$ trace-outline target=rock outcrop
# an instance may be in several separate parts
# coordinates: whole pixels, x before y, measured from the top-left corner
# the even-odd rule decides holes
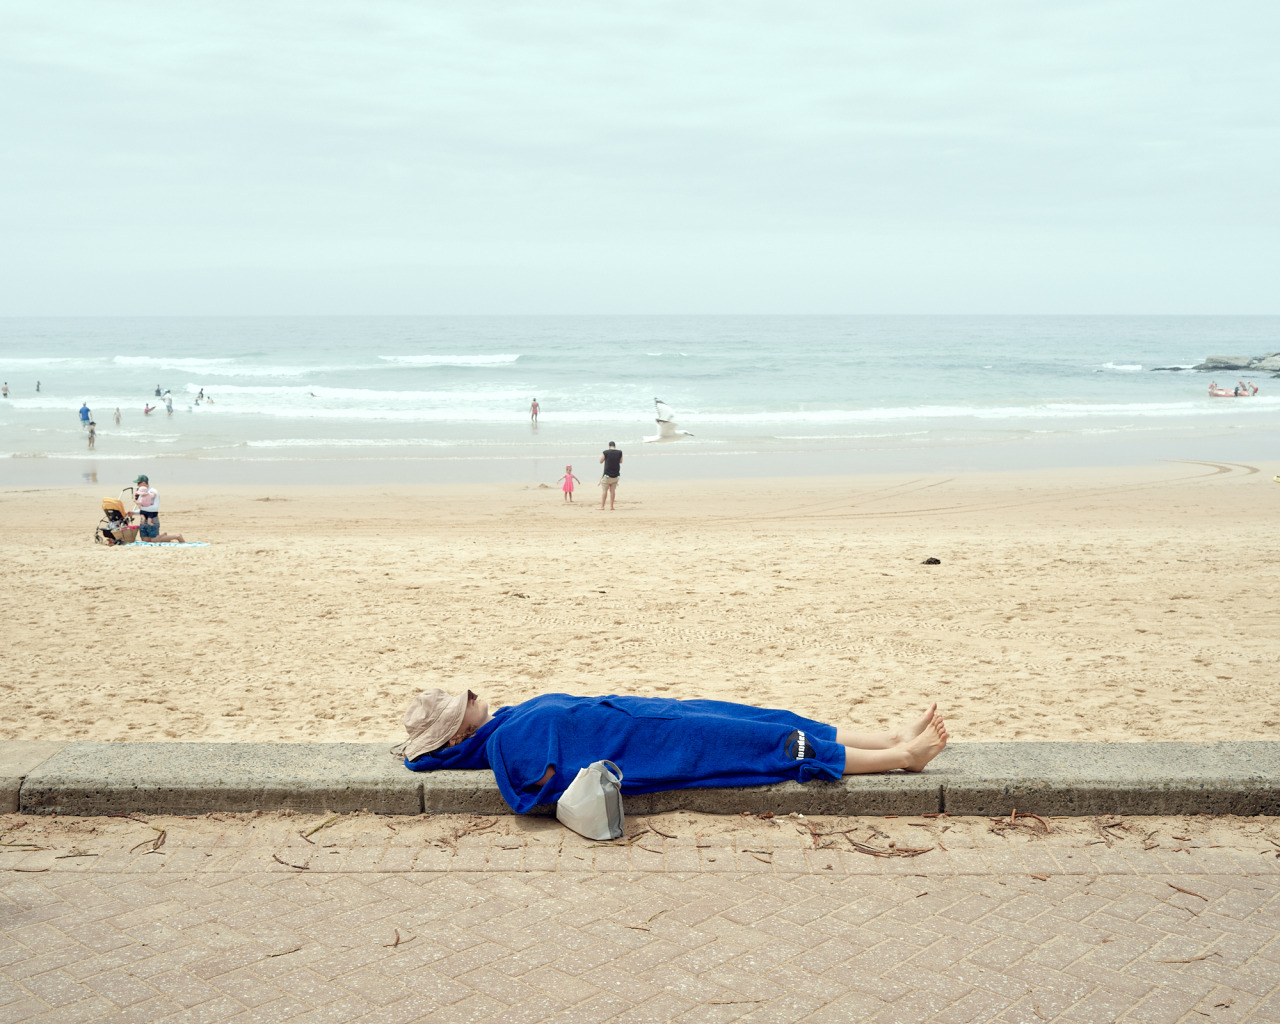
[[[1280,352],[1273,352],[1259,357],[1216,355],[1207,356],[1204,361],[1192,369],[1200,371],[1239,371],[1280,373]]]

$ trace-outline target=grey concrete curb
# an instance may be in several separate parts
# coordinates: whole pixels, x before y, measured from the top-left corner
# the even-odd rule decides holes
[[[198,813],[215,810],[375,811],[394,814],[418,814],[422,808],[422,781],[389,754],[387,745],[328,743],[128,743],[80,742],[68,744],[28,773],[21,786],[20,802],[23,812],[86,815],[139,811],[155,813]]]
[[[943,809],[954,814],[1007,814],[1011,807],[1036,813],[1061,815],[1126,814],[1280,814],[1280,742],[1151,743],[991,743],[954,745],[935,761],[944,777]]]
[[[20,790],[24,778],[33,770],[67,745],[63,742],[41,741],[6,741],[0,744],[0,813],[10,813],[18,810],[20,805]]]
[[[678,809],[723,813],[758,812],[821,814],[1007,814],[1011,808],[1048,815],[1229,813],[1280,814],[1280,742],[1221,743],[955,743],[923,773],[855,776],[835,782],[671,791],[626,797],[630,815]],[[314,812],[367,810],[392,814],[459,812],[510,814],[489,771],[408,772],[383,744],[201,743],[8,743],[0,747],[0,797],[8,801],[1,809],[77,815],[135,812],[180,813],[289,809]]]

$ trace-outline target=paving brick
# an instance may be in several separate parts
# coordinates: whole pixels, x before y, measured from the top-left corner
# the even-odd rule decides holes
[[[529,972],[557,961],[564,955],[564,950],[552,943],[536,943],[503,958],[493,961],[489,966],[493,970],[511,977],[520,977]]]
[[[403,999],[368,1012],[360,1018],[361,1024],[410,1024],[417,1021],[426,1021],[432,1019],[439,1010],[439,1006],[428,998],[417,994],[413,994]]]
[[[512,1005],[489,1019],[494,1024],[538,1024],[538,1022],[562,1019],[561,1014],[567,1009],[565,1005],[548,996],[538,995],[520,1003]]]
[[[371,1009],[368,1003],[353,995],[349,995],[306,1012],[295,1019],[300,1024],[345,1024],[345,1022],[360,1019]]]
[[[1006,1000],[988,991],[975,989],[958,998],[947,1007],[936,1014],[931,1024],[980,1024],[994,1019],[1009,1006]]]
[[[366,968],[360,968],[337,979],[336,983],[363,999],[372,1006],[380,1007],[401,1001],[412,993],[396,981]]]
[[[747,950],[729,941],[715,941],[683,954],[669,962],[674,966],[698,974],[730,962]]]
[[[5,974],[16,980],[42,973],[51,970],[79,963],[84,958],[84,951],[69,945],[60,949],[40,955],[33,955],[32,950],[20,948],[8,951],[13,956],[3,967]]]
[[[626,1010],[613,1019],[613,1024],[659,1024],[675,1020],[694,1006],[692,1002],[672,993],[661,993],[642,1005]]]
[[[407,871],[427,849],[381,832],[353,839],[340,822],[323,870],[277,872],[267,845],[311,856],[275,825],[235,838],[236,871],[174,874],[154,869],[107,853],[76,873],[0,874],[0,1009],[18,1005],[29,1019],[251,1021],[439,1020],[592,1022],[613,1019],[698,1021],[973,1020],[1157,1020],[1201,1010],[1225,1020],[1274,1017],[1280,961],[1280,886],[1270,864],[1254,867],[1236,851],[1196,851],[1193,873],[1171,873],[1169,853],[1073,846],[1057,833],[1031,845],[959,850],[881,864],[873,857],[779,845],[763,861],[749,853],[759,845],[662,840],[662,854],[638,858],[634,847],[593,848],[571,839],[562,858],[555,831],[472,837],[441,871]],[[1205,950],[1220,954],[1186,964],[1160,964]],[[1206,1000],[1233,998],[1230,1013]],[[519,870],[548,853],[537,873]],[[393,950],[386,946],[397,929],[405,940]],[[792,853],[806,860],[778,870]],[[1178,893],[1169,881],[1207,897]]]
[[[506,1009],[503,1004],[482,994],[474,994],[459,1002],[441,1008],[433,1012],[430,1019],[431,1024],[478,1024],[478,1022],[487,1020]]]
[[[601,989],[586,976],[574,976],[557,970],[551,967],[545,967],[529,972],[520,979],[522,983],[569,1005],[584,1002],[600,994]],[[621,971],[623,975],[636,973]]]
[[[1170,1024],[1183,1018],[1200,1000],[1200,995],[1160,987],[1135,1007],[1129,1009],[1127,1014],[1131,1019],[1144,1022],[1144,1024]]]
[[[182,1007],[190,1007],[226,995],[218,989],[202,981],[185,970],[176,970],[149,977],[146,982],[163,996]]]
[[[166,1021],[176,1024],[214,1024],[239,1014],[243,1009],[237,1002],[226,997],[219,997],[165,1017]]]
[[[62,1011],[49,1015],[50,1019],[56,1019],[61,1024],[70,1024],[84,1020],[91,1021],[95,1024],[149,1024],[153,1021],[169,1018],[181,1011],[177,1005],[159,996],[122,1009],[114,1006],[104,999],[100,1001],[96,1015],[90,1016],[79,1016],[82,1012],[88,1009],[89,1003],[79,1003]]]
[[[48,1005],[37,999],[29,997],[0,1006],[0,1024],[17,1024],[22,1021],[26,1021],[44,1013],[50,1009]],[[0,865],[0,870],[4,869],[3,865]]]
[[[274,985],[260,979],[247,970],[239,970],[218,976],[210,980],[210,984],[224,994],[229,996],[246,1007],[252,1008],[270,1003],[283,997],[281,990]]]
[[[125,1007],[157,996],[157,991],[138,979],[120,970],[113,970],[87,978],[84,984],[119,1007]]]
[[[9,998],[0,999],[0,1002],[7,1003],[26,994],[34,995],[52,1008],[59,1008],[91,998],[99,993],[61,971],[55,970],[40,974],[26,977],[23,981],[21,987],[12,983],[6,987]]]
[[[613,1020],[620,1013],[630,1008],[630,1004],[608,994],[604,994],[566,1010],[556,1016],[557,1024],[600,1024],[604,1021]]]
[[[629,1005],[635,1005],[651,999],[661,991],[660,987],[637,976],[616,969],[611,965],[607,968],[599,968],[583,976],[583,980],[595,986],[598,991],[616,999],[622,1000]]]
[[[245,943],[238,948],[223,952],[191,965],[190,970],[193,975],[203,980],[208,980],[218,976],[261,961],[273,951],[254,944]]]

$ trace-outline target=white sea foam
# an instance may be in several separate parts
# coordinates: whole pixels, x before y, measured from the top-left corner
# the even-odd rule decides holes
[[[10,399],[9,407],[16,410],[58,411],[76,419],[81,401],[87,402],[94,417],[110,418],[114,413],[114,409],[118,406],[125,412],[135,411],[141,414],[141,408],[134,408],[140,400],[131,396],[124,399],[118,397],[108,397],[87,392],[70,398],[42,392],[39,397]]]
[[[1234,401],[1228,410],[1223,401],[1200,398],[1193,401],[1134,403],[1054,403],[1002,406],[930,405],[791,411],[726,412],[690,410],[681,414],[681,424],[694,431],[721,428],[734,432],[774,432],[776,427],[857,425],[861,424],[940,420],[1015,421],[1094,419],[1106,417],[1151,418],[1209,417],[1245,413],[1275,414],[1280,398],[1257,396]],[[525,423],[526,413],[517,403],[523,392],[514,393],[510,402],[495,402],[491,392],[464,397],[451,393],[377,393],[376,399],[349,398],[344,405],[316,400],[299,401],[295,390],[274,401],[271,396],[284,389],[243,389],[221,388],[216,403],[192,410],[207,417],[262,417],[280,420],[470,424],[489,424],[513,427]],[[591,409],[569,409],[543,413],[542,428],[560,425],[650,424],[651,417],[610,406]]]
[[[1027,420],[1085,418],[1104,416],[1168,417],[1175,416],[1213,416],[1222,412],[1210,399],[1179,402],[1117,403],[1050,403],[1031,405],[989,407],[953,405],[884,407],[855,410],[812,410],[789,412],[731,413],[690,413],[682,416],[682,422],[741,424],[750,423],[827,423],[929,419]],[[1241,407],[1247,402],[1257,403],[1252,409],[1240,408],[1233,412],[1250,411],[1273,413],[1280,404],[1280,398],[1255,397],[1238,400]]]
[[[1141,372],[1144,367],[1140,364],[1117,364],[1113,362],[1107,362],[1102,364],[1102,368],[1118,372],[1133,373]]]
[[[879,439],[930,435],[931,431],[900,431],[869,433],[855,433],[800,435],[775,435],[776,440],[791,441],[838,441]]]
[[[395,364],[419,367],[444,367],[448,366],[465,367],[481,367],[507,365],[517,362],[520,358],[520,354],[497,354],[495,355],[426,355],[392,356],[380,355],[378,359]]]
[[[199,378],[279,378],[293,378],[356,370],[361,367],[348,364],[258,364],[232,357],[198,358],[118,355],[111,358],[111,363],[127,369],[165,371],[186,374]],[[197,380],[196,389],[201,384]]]
[[[278,448],[322,448],[326,447],[343,448],[421,447],[449,447],[456,446],[458,442],[432,438],[280,438],[276,439],[253,440],[244,443],[244,447],[273,449]],[[495,444],[504,442],[494,441]]]
[[[14,357],[4,356],[3,363],[5,367],[33,367],[38,368],[47,366],[62,369],[74,367],[85,367],[102,365],[106,360],[100,360],[69,357],[40,356],[36,357]]]
[[[81,449],[74,451],[25,452],[0,453],[0,457],[7,457],[17,459],[31,458],[36,459],[75,460],[83,461],[89,459],[96,461],[136,461],[140,456],[135,453],[114,453],[97,450],[90,452]],[[148,453],[147,457],[155,457],[157,453]]]
[[[199,420],[223,422],[251,418],[301,421],[490,424],[513,428],[527,421],[527,393],[516,389],[461,391],[381,391],[370,389],[316,387],[314,399],[308,387],[231,385],[205,389],[215,402],[197,407],[191,400],[200,388],[189,384],[178,398],[173,418],[167,415],[162,404],[149,418],[138,419],[139,410],[114,399],[89,399],[96,419],[109,425],[115,405],[120,404],[131,424],[155,423],[174,430]],[[1280,406],[1280,397],[1261,395],[1227,401],[1197,394],[1197,398],[1174,402],[1052,403],[986,406],[958,404],[889,405],[858,409],[725,411],[683,408],[680,423],[694,432],[718,429],[735,434],[768,433],[785,438],[822,437],[823,428],[918,421],[1085,420],[1105,418],[1166,418],[1274,415]],[[542,427],[554,429],[558,425],[650,425],[651,419],[641,407],[611,403],[591,407],[543,409]],[[74,424],[76,406],[65,401],[32,398],[10,402],[6,419],[25,410],[54,411]]]
[[[344,370],[349,368],[334,366],[313,366],[247,365],[226,361],[211,365],[154,365],[150,367],[160,371],[169,370],[198,378],[196,385],[198,390],[201,381],[207,383],[208,378],[295,378]],[[203,362],[198,360],[179,360],[174,362],[190,364]],[[206,361],[212,364],[216,361]]]
[[[231,358],[186,358],[118,355],[113,357],[113,362],[121,366],[154,367],[164,369],[205,370],[233,364],[235,360]]]
[[[529,398],[526,390],[510,389],[494,389],[482,391],[406,390],[408,391],[299,385],[220,385],[216,387],[187,384],[184,389],[185,393],[194,396],[202,390],[215,396],[215,408],[218,397],[239,396],[265,402],[296,402],[300,407],[314,408],[317,401],[353,402],[368,406],[376,406],[382,403],[397,405],[407,402],[432,403],[452,402],[456,403],[487,402],[515,403],[514,408],[524,409]]]
[[[235,378],[296,378],[343,370],[347,368],[334,366],[227,366],[204,369],[198,374],[204,378]]]

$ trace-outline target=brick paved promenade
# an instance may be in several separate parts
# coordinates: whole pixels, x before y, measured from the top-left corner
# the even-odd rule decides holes
[[[591,844],[546,821],[509,818],[345,816],[339,819],[281,814],[55,820],[8,815],[0,823],[0,1022],[21,1021],[508,1022],[935,1021],[1280,1021],[1280,833],[1275,819],[1131,818],[1040,820],[824,818],[731,819],[679,814],[630,819],[626,844]]]

